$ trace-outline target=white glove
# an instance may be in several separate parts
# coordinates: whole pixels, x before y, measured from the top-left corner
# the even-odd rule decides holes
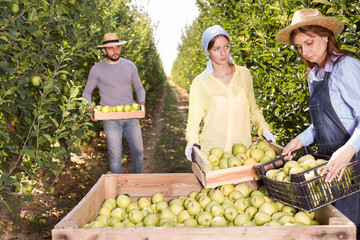
[[[263,133],[263,137],[264,137],[266,141],[273,143],[276,143],[276,139],[274,135],[269,131],[264,131]]]
[[[192,161],[192,156],[193,148],[194,144],[190,144],[186,146],[185,152],[186,158],[190,161]],[[198,143],[194,143],[196,144],[200,145]]]

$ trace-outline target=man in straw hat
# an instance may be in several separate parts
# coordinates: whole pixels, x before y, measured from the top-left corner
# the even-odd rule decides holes
[[[360,61],[346,54],[340,50],[335,38],[343,29],[343,23],[335,17],[325,17],[317,9],[302,9],[294,13],[291,25],[280,31],[276,36],[278,42],[294,45],[297,51],[304,59],[309,69],[308,82],[310,93],[309,110],[312,121],[311,126],[295,138],[284,148],[283,153],[289,160],[291,151],[316,142],[319,154],[332,156],[322,171],[321,176],[326,174],[325,181],[341,180],[345,170],[350,161],[355,161],[359,163],[360,157],[360,83],[359,79],[360,73]],[[355,193],[351,195],[334,202],[334,206],[355,223],[359,233],[360,217],[360,193],[348,188],[348,193]],[[353,178],[353,172],[345,172],[347,180]]]
[[[83,92],[83,96],[91,105],[91,96],[94,89],[98,86],[100,94],[100,106],[132,105],[134,102],[132,91],[132,86],[134,87],[139,104],[144,106],[145,98],[145,91],[139,77],[137,68],[134,63],[126,59],[120,57],[121,47],[127,41],[120,41],[116,33],[105,33],[102,44],[96,47],[101,48],[106,58],[94,65],[91,69],[89,74],[87,83]],[[108,145],[108,150],[110,157],[110,170],[114,173],[122,173],[122,167],[121,163],[122,153],[122,138],[123,132],[128,142],[132,156],[133,168],[135,173],[141,173],[143,161],[143,147],[142,134],[138,118],[131,118],[125,119],[104,120],[103,124]],[[95,121],[94,116],[90,114],[91,120]]]

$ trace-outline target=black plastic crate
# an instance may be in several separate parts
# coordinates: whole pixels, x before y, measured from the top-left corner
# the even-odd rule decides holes
[[[326,173],[322,178],[319,174],[321,170],[327,163],[324,163],[300,173],[291,175],[291,182],[287,182],[277,181],[269,178],[265,175],[268,170],[281,168],[287,161],[285,161],[282,156],[273,160],[257,166],[267,191],[270,198],[292,206],[296,208],[311,212],[335,201],[360,191],[360,168],[357,160],[350,162],[345,170],[341,180],[339,181],[335,179],[331,182],[326,183],[325,181]],[[310,154],[317,159],[321,158],[327,160],[331,157],[313,153],[312,148],[306,147],[292,153],[300,153],[300,156],[293,158],[297,161],[302,156]],[[308,180],[305,179],[305,174],[314,171],[315,177]]]

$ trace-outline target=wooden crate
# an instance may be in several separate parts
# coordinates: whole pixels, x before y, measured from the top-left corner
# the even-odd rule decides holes
[[[81,229],[80,227],[89,222],[95,219],[102,204],[106,198],[115,197],[120,194],[129,193],[133,201],[143,196],[148,198],[149,200],[154,193],[159,192],[165,196],[165,202],[182,195],[187,195],[194,190],[201,190],[202,186],[194,174],[188,173],[178,173],[176,174],[109,174],[103,175],[83,199],[77,205],[74,209],[70,212],[56,225],[52,231],[52,239],[57,240],[64,239],[71,240],[90,239],[94,240],[133,239],[161,240],[176,239],[194,239],[205,240],[214,239],[228,240],[239,239],[249,240],[260,239],[264,240],[293,239],[314,239],[318,240],[345,239],[355,239],[356,233],[355,225],[336,209],[331,205],[326,206],[316,211],[315,219],[325,225],[309,226],[276,226],[224,227],[168,227],[140,228],[114,228],[92,229]],[[254,189],[258,189],[259,181],[245,182]]]
[[[145,106],[140,105],[140,111],[126,112],[118,112],[100,113],[94,113],[94,116],[95,120],[102,120],[119,119],[138,118],[144,118],[145,116]]]
[[[229,168],[216,170],[211,171],[211,166],[210,162],[206,159],[199,149],[195,147],[194,149],[195,153],[195,162],[192,163],[192,170],[202,184],[206,188],[213,188],[225,184],[235,184],[243,181],[247,181],[258,180],[262,178],[257,167],[260,163]],[[269,146],[274,149],[277,154],[280,155],[282,151],[283,147],[279,145],[269,143]]]

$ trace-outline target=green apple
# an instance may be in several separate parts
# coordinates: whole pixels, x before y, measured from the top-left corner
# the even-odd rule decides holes
[[[230,206],[228,207],[224,210],[224,214],[225,218],[229,221],[234,221],[237,216],[238,216],[238,212],[237,208],[234,207],[234,206]]]
[[[307,170],[317,166],[317,162],[313,159],[308,159],[304,161],[299,165],[305,170]]]
[[[312,213],[305,211],[301,211],[299,212],[303,212],[308,215],[308,216],[312,221],[315,217],[315,212],[310,212]]]
[[[140,222],[136,224],[135,227],[138,227],[136,228],[141,227],[145,227],[143,223],[144,222]]]
[[[252,206],[248,206],[250,207],[246,208],[245,213],[246,214],[251,218],[249,219],[253,219],[255,215],[258,211],[258,209]]]
[[[211,207],[216,204],[217,204],[217,202],[212,200],[211,201],[207,203],[204,209],[205,211],[210,212]]]
[[[218,147],[215,147],[211,148],[209,152],[211,156],[213,154],[217,155],[219,159],[221,159],[224,152],[222,149],[223,148]]]
[[[213,167],[214,166],[218,165],[220,160],[218,156],[219,155],[214,154],[210,154],[207,159],[210,163]]]
[[[175,215],[176,217],[175,212],[174,214],[170,208],[166,208],[162,210],[159,216],[159,219],[162,219],[166,218],[172,221],[176,220],[175,219]]]
[[[302,172],[305,170],[301,167],[294,167],[289,170],[289,175],[293,174],[297,174]]]
[[[281,225],[278,221],[272,220],[269,222],[264,224],[263,226],[281,226]]]
[[[141,209],[142,214],[143,212],[144,217],[145,217],[149,214],[151,213],[145,208],[143,209]]]
[[[261,158],[265,155],[264,151],[262,149],[256,148],[257,149],[252,149],[250,152],[250,156],[256,160],[258,162],[259,162]]]
[[[109,113],[111,110],[110,106],[102,106],[100,111],[103,113]]]
[[[254,218],[254,222],[257,226],[261,226],[265,224],[266,223],[270,222],[272,220],[271,216],[267,213],[265,212],[259,211],[255,214]]]
[[[207,196],[207,194],[203,192],[200,192],[196,195],[195,200],[198,201],[199,201],[199,199],[203,196]]]
[[[21,192],[24,194],[28,194],[32,191],[33,187],[32,185],[26,182],[22,182],[21,185]]]
[[[261,163],[266,162],[273,160],[272,159],[272,158],[266,155],[264,155],[260,160],[259,162],[263,162]]]
[[[277,201],[275,201],[275,203],[277,206],[279,211],[281,211],[281,210],[284,205],[284,203]]]
[[[40,86],[41,82],[41,78],[40,77],[35,75],[35,76],[32,77],[31,80],[32,85],[36,87]]]
[[[116,206],[116,202],[114,205],[114,202],[110,201],[104,201],[103,205],[102,206],[102,207],[106,207],[111,210],[113,210]]]
[[[150,225],[157,226],[159,222],[159,217],[155,214],[150,214],[146,216],[143,220],[144,225],[146,226]]]
[[[172,212],[176,215],[177,215],[183,210],[184,210],[183,204],[175,203],[174,203],[169,207]]]
[[[143,209],[147,206],[151,205],[150,199],[149,201],[148,199],[144,197],[140,197],[137,202],[140,209]]]
[[[162,193],[156,193],[152,195],[151,201],[152,203],[156,203],[164,201],[164,197]]]
[[[124,224],[125,223],[121,223],[120,221],[120,223],[116,223],[111,227],[116,228],[123,228]]]
[[[192,217],[188,212],[186,209],[182,210],[177,216],[177,220],[179,223],[183,223],[184,222],[188,219],[192,218]]]
[[[112,228],[114,225],[114,224],[122,222],[121,221],[121,219],[116,216],[112,216],[111,218],[110,216],[110,220],[109,224]]]
[[[189,219],[188,219],[184,221],[184,225],[187,227],[197,227],[198,225],[198,223],[195,219],[191,218]]]
[[[220,186],[220,191],[222,191],[225,197],[228,197],[230,193],[234,191],[235,189],[235,187],[231,184],[224,184]]]
[[[110,216],[111,214],[111,210],[109,208],[105,207],[101,207],[99,211],[99,215],[105,215]]]
[[[222,226],[227,226],[227,222],[225,218],[220,216],[216,216],[218,217],[214,217],[211,222],[211,226],[217,227]]]
[[[216,165],[212,166],[212,171],[219,170],[221,169],[219,165]]]
[[[243,165],[249,165],[256,164],[258,161],[254,158],[251,157],[247,159],[243,162]]]
[[[15,3],[13,3],[12,6],[12,11],[13,13],[17,13],[19,10],[19,5]]]
[[[267,213],[271,216],[273,214],[278,211],[278,208],[273,203],[269,202],[266,202],[264,203],[260,206],[258,211],[266,212]]]
[[[116,105],[115,107],[115,111],[118,112],[123,112],[124,110],[124,105]]]
[[[207,204],[212,201],[210,197],[206,195],[207,196],[201,196],[199,200],[198,201],[198,202],[203,210]]]
[[[234,144],[232,148],[232,151],[233,155],[237,155],[239,152],[246,153],[247,149],[247,148],[244,144],[240,143],[236,143],[238,144]]]
[[[210,212],[205,211],[203,212],[202,212],[198,214],[196,219],[199,225],[202,226],[210,226],[211,224],[211,220],[212,222],[213,217]]]
[[[135,202],[131,202],[126,209],[126,212],[128,213],[132,212],[130,211],[136,209],[139,210],[141,209],[139,207],[136,200]]]
[[[219,165],[220,169],[224,169],[228,168],[228,159],[226,158],[224,158],[219,161]]]
[[[234,206],[240,213],[244,213],[246,209],[250,206],[251,206],[249,202],[244,198],[240,198],[238,199],[234,202]]]
[[[104,228],[108,225],[106,225],[102,222],[98,221],[94,221],[91,223],[89,228]]]
[[[252,188],[247,185],[243,183],[241,183],[235,186],[235,190],[240,191],[245,199],[247,197],[251,194],[252,190],[253,192]]]
[[[229,199],[235,202],[237,199],[242,198],[243,198],[243,194],[239,191],[237,190],[232,191],[228,196],[228,200]]]
[[[125,224],[124,222],[123,228],[135,228],[136,226],[134,223],[130,222],[126,222]]]
[[[194,216],[198,214],[199,214],[202,209],[201,205],[196,201],[192,201],[188,203],[186,207],[187,210],[190,215]]]
[[[310,155],[312,154],[309,154],[305,155],[301,157],[296,161],[300,164],[306,160],[311,159],[315,160],[314,156]]]
[[[278,173],[273,176],[273,180],[279,181],[283,181],[286,176],[285,172],[283,171],[279,171]]]
[[[258,144],[258,148],[263,149],[269,149],[269,144],[268,143],[264,141],[260,141]]]
[[[214,204],[210,209],[210,213],[211,213],[213,217],[222,216],[224,215],[224,208],[219,204]]]
[[[296,167],[300,167],[300,165],[297,161],[291,160],[287,162],[286,162],[283,167],[283,170],[286,175],[289,175],[289,172],[291,168]]]
[[[242,163],[240,159],[238,157],[234,156],[229,158],[228,158],[227,162],[227,166],[230,168],[233,167],[237,167],[242,165]]]
[[[217,189],[216,190],[209,192],[209,196],[211,199],[211,200],[215,201],[220,204],[222,204],[223,203],[225,199],[225,195],[224,194],[221,190]]]
[[[251,221],[251,219],[247,214],[243,213],[239,213],[237,217],[233,220],[235,221],[233,221],[235,226],[242,226],[246,223]]]
[[[102,222],[105,226],[109,226],[110,222],[110,217],[107,215],[100,215],[96,217],[95,221]]]
[[[302,223],[306,225],[311,225],[311,220],[312,220],[309,216],[309,215],[302,211],[297,212],[294,216],[294,218],[295,222]]]
[[[231,157],[234,156],[233,154],[228,152],[224,152],[222,158],[224,159],[225,158],[226,159]]]
[[[240,160],[243,165],[243,162],[249,157],[245,154],[247,153],[240,152],[234,156],[236,156],[236,157],[240,159]]]
[[[168,208],[168,203],[164,201],[160,201],[162,202],[157,202],[155,206],[156,212],[159,213],[163,210],[163,209]]]
[[[297,211],[297,209],[293,207],[288,205],[284,205],[281,209],[281,211],[287,213],[292,216],[294,216],[294,215]]]
[[[139,104],[135,103],[134,104],[133,103],[131,107],[133,111],[139,111],[140,109]]]
[[[294,223],[295,221],[294,217],[290,215],[286,214],[288,215],[285,215],[281,217],[277,220],[281,225],[284,225],[290,223]]]
[[[256,208],[259,209],[261,205],[265,202],[265,200],[264,196],[255,194],[256,195],[251,196],[251,205]]]
[[[131,105],[125,105],[124,108],[125,113],[126,112],[130,112],[132,108]]]
[[[282,217],[289,214],[285,213],[286,212],[276,212],[271,216],[272,218],[272,220],[276,221],[280,219]]]
[[[273,179],[273,176],[279,172],[281,170],[277,169],[271,169],[267,171],[265,175],[267,177],[271,179]]]
[[[126,210],[122,208],[118,207],[116,208],[114,208],[111,212],[110,216],[112,217],[114,216],[118,217],[122,222],[126,217]]]
[[[190,198],[196,199],[196,196],[200,193],[197,191],[193,191],[189,193],[188,196]]]
[[[265,151],[264,155],[265,153],[265,156],[267,156],[271,158],[272,160],[276,158],[276,153],[274,149],[270,148],[269,148]]]
[[[175,198],[176,199],[172,199],[169,203],[169,206],[171,206],[176,203],[176,204],[183,205],[183,201],[181,199]]]

